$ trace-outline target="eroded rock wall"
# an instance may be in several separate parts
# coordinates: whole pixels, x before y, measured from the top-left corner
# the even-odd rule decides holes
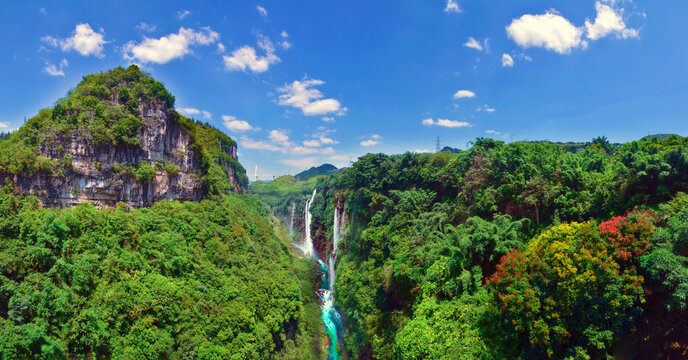
[[[43,141],[39,147],[39,155],[60,160],[66,155],[71,155],[71,165],[60,175],[39,173],[29,177],[18,175],[11,177],[15,194],[34,195],[38,197],[43,207],[65,207],[87,202],[100,206],[115,206],[119,201],[135,208],[151,205],[153,202],[165,199],[176,199],[182,201],[199,201],[203,195],[201,179],[202,173],[198,157],[193,148],[190,135],[168,115],[168,109],[163,103],[141,101],[139,109],[144,125],[139,131],[140,146],[123,145],[95,146],[90,139],[90,134],[83,129],[78,129],[72,133],[70,137],[55,137],[60,140]],[[169,174],[158,166],[154,177],[147,181],[138,181],[130,170],[143,163],[147,163],[155,167],[156,163],[161,164],[174,164],[180,169],[176,174]],[[236,146],[230,146],[224,151],[236,160]],[[231,167],[228,176],[233,183],[237,183]]]

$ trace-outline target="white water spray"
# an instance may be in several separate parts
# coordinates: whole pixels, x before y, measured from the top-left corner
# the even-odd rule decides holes
[[[293,236],[294,217],[295,207],[295,201],[294,201],[292,206],[291,217],[290,228],[289,233],[291,239]]]
[[[317,189],[314,189],[312,197],[306,201],[305,208],[305,238],[303,244],[299,245],[296,245],[306,257],[311,258],[315,255],[311,234],[311,225],[312,215],[310,209],[313,200],[317,193]]]
[[[333,229],[333,249],[329,259],[328,258],[329,272],[329,283],[330,293],[334,294],[333,286],[335,281],[336,275],[335,264],[338,248],[338,243],[341,235],[342,223],[344,219],[343,214],[343,204],[341,208],[337,206],[339,204],[335,204],[334,214]],[[340,215],[341,210],[342,214]]]

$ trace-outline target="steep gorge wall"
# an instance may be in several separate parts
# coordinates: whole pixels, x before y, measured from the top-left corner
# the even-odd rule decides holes
[[[158,101],[140,101],[139,111],[144,124],[139,131],[140,146],[125,145],[95,146],[87,129],[77,129],[68,137],[52,137],[39,145],[39,155],[59,160],[71,155],[71,163],[62,174],[38,173],[32,176],[10,175],[15,194],[36,195],[44,207],[65,207],[87,202],[100,206],[114,206],[120,201],[134,208],[146,206],[163,199],[175,199],[183,201],[199,201],[203,195],[201,179],[202,171],[198,155],[193,148],[190,134],[174,121],[166,105]],[[155,175],[151,178],[137,180],[131,169],[145,163],[154,167]],[[235,175],[235,169],[229,165],[227,176],[236,189],[241,189]],[[236,145],[228,145],[221,148],[230,158],[237,159]],[[175,164],[179,171],[168,172],[162,169],[162,164]]]

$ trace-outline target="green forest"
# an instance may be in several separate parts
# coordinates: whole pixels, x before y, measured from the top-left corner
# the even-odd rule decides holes
[[[252,196],[230,194],[199,202],[162,201],[152,207],[129,211],[123,206],[100,210],[88,204],[62,210],[40,209],[34,197],[18,197],[2,193],[0,197],[0,327],[0,359],[65,359],[69,358],[118,359],[320,359],[318,340],[321,327],[313,282],[318,277],[310,263],[291,256],[284,233],[266,208]]]
[[[453,153],[387,155],[367,154],[343,172],[317,178],[317,182],[299,191],[307,197],[315,187],[319,190],[313,205],[313,236],[328,241],[332,236],[334,202],[344,200],[349,222],[337,252],[336,304],[345,319],[344,349],[350,358],[397,359],[606,359],[610,358],[679,359],[688,355],[688,194],[688,139],[670,135],[662,139],[652,137],[616,146],[601,137],[579,148],[544,142],[505,143],[485,138],[476,139],[469,150]],[[254,182],[253,190],[283,214],[293,200],[296,182],[281,180],[271,183]]]

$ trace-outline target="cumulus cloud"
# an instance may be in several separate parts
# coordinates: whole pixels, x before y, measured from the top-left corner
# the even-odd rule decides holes
[[[104,39],[103,31],[99,32],[94,31],[88,23],[77,24],[71,37],[62,39],[51,36],[45,36],[41,38],[42,42],[43,42],[50,46],[57,47],[59,46],[65,52],[72,50],[76,51],[84,56],[92,55],[100,58],[104,58],[103,50],[103,46],[106,42]]]
[[[380,144],[379,140],[381,139],[381,136],[377,134],[372,134],[369,139],[360,142],[360,144],[361,146],[368,147]]]
[[[503,68],[504,67],[513,67],[514,65],[514,61],[512,57],[509,54],[505,53],[504,52],[501,59]]]
[[[317,89],[312,87],[324,84],[324,81],[313,79],[305,79],[302,81],[295,81],[290,84],[287,84],[277,89],[280,93],[278,101],[278,105],[289,106],[300,109],[304,115],[312,116],[317,115],[323,115],[331,113],[335,113],[342,116],[348,109],[344,107],[335,99],[323,99],[324,95]]]
[[[535,47],[540,47],[554,51],[560,54],[568,54],[573,49],[580,47],[587,48],[587,42],[582,40],[583,30],[575,26],[568,20],[562,16],[553,12],[548,12],[541,15],[536,15],[526,14],[517,19],[514,19],[506,29],[508,36],[520,46],[524,48]]]
[[[257,6],[256,8],[260,15],[267,18],[268,14],[265,8],[261,6]]]
[[[145,32],[153,32],[156,30],[156,26],[151,24],[148,24],[144,22],[141,22],[134,28]]]
[[[204,119],[212,119],[212,114],[209,112],[205,110],[202,110],[201,112]]]
[[[595,4],[597,14],[593,23],[588,20],[585,21],[585,27],[587,32],[586,36],[593,41],[611,34],[612,34],[621,39],[625,39],[634,37],[638,37],[639,31],[636,29],[627,28],[622,16],[623,12],[623,9],[615,9],[611,6],[597,1]]]
[[[269,138],[272,142],[285,146],[290,146],[291,144],[289,140],[289,136],[287,134],[286,130],[271,130],[269,134]]]
[[[46,62],[46,64],[43,70],[43,71],[49,75],[54,76],[65,76],[64,70],[68,65],[68,60],[64,59],[57,65]]]
[[[183,19],[189,15],[193,14],[192,13],[191,11],[187,10],[180,10],[178,11],[177,12],[177,18],[181,20],[182,19]]]
[[[242,136],[240,142],[242,147],[246,149],[266,150],[270,151],[285,152],[285,149],[272,143],[261,141],[254,140],[249,138],[245,136]]]
[[[417,154],[430,153],[431,153],[431,151],[426,149],[415,149],[417,150],[413,150],[412,152]]]
[[[484,39],[482,43],[474,38],[475,37],[469,37],[468,41],[463,46],[467,47],[480,51],[487,50],[488,48],[488,38]]]
[[[0,122],[0,128],[5,129],[9,127],[9,124],[5,122]]]
[[[456,0],[447,0],[446,6],[445,7],[444,12],[451,13],[459,13],[462,11],[461,10]]]
[[[331,138],[323,136],[319,137],[318,138],[322,144],[339,144],[339,141],[331,139]]]
[[[617,0],[602,0],[595,3],[596,15],[594,21],[586,20],[584,26],[576,27],[568,20],[553,10],[541,15],[535,15],[527,14],[513,21],[506,29],[509,37],[523,48],[540,47],[562,54],[567,54],[577,48],[587,48],[588,43],[583,36],[590,40],[597,40],[612,34],[618,39],[638,38],[639,30],[628,28],[623,19],[624,8],[616,7]]]
[[[320,146],[320,142],[317,140],[304,140],[303,143],[304,146],[309,147],[318,147]]]
[[[198,31],[181,27],[177,34],[169,34],[160,38],[148,38],[144,36],[144,41],[137,43],[131,41],[124,45],[123,50],[123,55],[125,59],[138,61],[144,63],[153,62],[151,63],[163,64],[178,58],[182,58],[186,55],[192,52],[191,47],[197,45],[208,45],[217,41],[219,37],[218,33],[214,31],[209,27],[205,27]]]
[[[249,131],[254,129],[247,121],[238,119],[236,116],[228,115],[222,115],[223,124],[230,130],[236,132],[242,132]]]
[[[439,118],[435,120],[431,118],[426,119],[422,120],[422,124],[426,126],[438,126],[451,128],[470,127],[470,123],[463,121],[459,121]]]
[[[456,99],[467,98],[472,98],[476,97],[476,95],[473,91],[467,90],[459,90],[454,94],[454,98]]]
[[[201,113],[202,112],[198,109],[194,108],[179,108],[181,109],[177,109],[177,111],[185,115],[189,115],[189,116],[193,115],[197,115]]]
[[[261,73],[267,71],[270,65],[274,64],[280,61],[280,58],[275,55],[275,49],[270,40],[266,36],[259,35],[258,43],[258,47],[265,51],[266,55],[262,56],[257,55],[256,49],[251,46],[245,45],[233,51],[231,55],[226,55],[223,57],[225,68],[229,71],[244,71],[249,70],[255,73]]]

